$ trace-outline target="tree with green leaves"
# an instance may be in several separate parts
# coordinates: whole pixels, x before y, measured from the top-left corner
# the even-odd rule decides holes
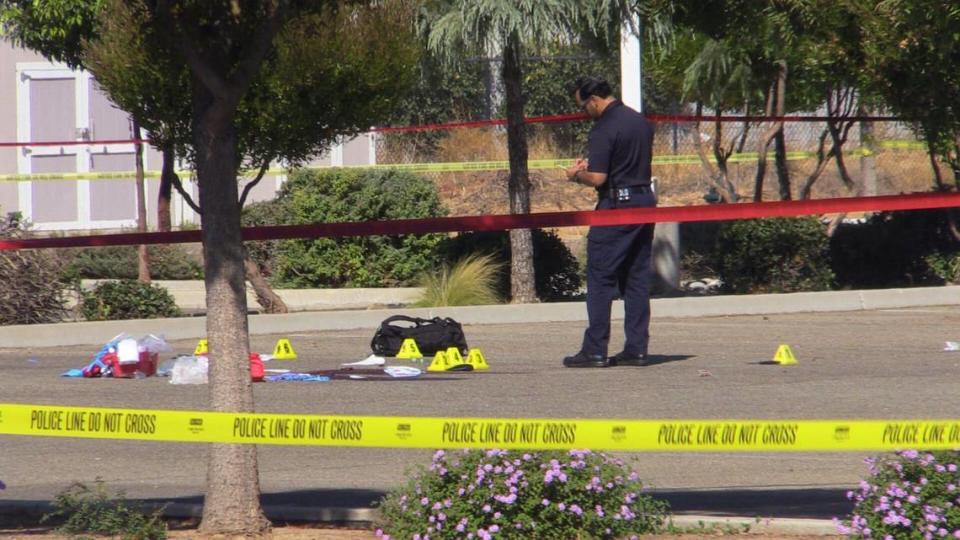
[[[950,189],[945,181],[938,160],[946,163],[953,172],[954,189],[960,189],[960,107],[960,73],[955,69],[960,62],[960,6],[934,0],[851,0],[863,22],[863,41],[866,52],[866,71],[871,85],[896,115],[908,120],[926,142],[937,190]],[[950,230],[955,239],[960,240],[960,233],[954,212],[948,212]]]
[[[1,0],[0,5],[0,24],[6,37],[21,45],[74,68],[82,66],[82,42],[96,33],[96,15],[102,0]]]
[[[856,124],[855,116],[863,115],[868,108],[876,104],[876,99],[863,68],[867,60],[862,43],[863,31],[860,17],[848,2],[836,2],[829,0],[810,0],[817,14],[817,22],[806,29],[801,38],[802,53],[793,69],[795,83],[792,95],[800,99],[793,100],[808,110],[821,103],[827,115],[826,125],[821,131],[816,152],[817,162],[800,187],[799,199],[807,199],[811,197],[813,187],[831,161],[835,163],[840,179],[846,188],[855,194],[861,194],[865,183],[863,177],[869,172],[861,166],[861,178],[857,179],[850,173],[843,150],[851,130]],[[861,123],[860,130],[869,129],[870,123]]]
[[[524,117],[525,97],[522,59],[525,53],[538,50],[548,45],[571,42],[584,27],[601,34],[613,26],[618,30],[626,12],[625,5],[618,2],[605,2],[598,5],[580,0],[554,0],[544,1],[522,0],[431,0],[424,3],[419,20],[419,33],[426,39],[429,50],[449,64],[461,63],[469,56],[500,57],[500,76],[504,87],[506,114],[509,165],[508,192],[511,214],[530,213],[530,181],[527,163],[528,151]],[[514,303],[534,302],[536,298],[531,233],[529,229],[511,230],[511,296]]]
[[[684,95],[711,109],[718,118],[722,110],[738,110],[745,114],[760,112],[767,116],[782,117],[788,110],[807,107],[812,104],[792,98],[794,91],[787,92],[788,82],[794,80],[794,69],[815,44],[805,38],[819,22],[819,0],[795,0],[756,2],[749,0],[712,0],[692,2],[652,1],[661,11],[670,15],[675,25],[693,34],[689,38],[702,44],[685,70]],[[754,200],[761,200],[766,172],[766,157],[770,144],[774,147],[780,199],[792,198],[790,177],[786,162],[786,148],[782,120],[772,122],[757,138],[758,161],[754,184]],[[721,169],[711,176],[725,200],[736,200],[737,195]],[[723,153],[714,152],[719,164],[735,147],[732,142]],[[749,126],[745,125],[736,146],[742,148]],[[721,144],[721,136],[715,136],[714,146]],[[798,98],[807,96],[806,91],[796,92]]]
[[[411,33],[412,6],[404,0],[369,2],[283,0],[104,0],[98,7],[99,31],[87,35],[83,50],[103,76],[101,83],[111,97],[153,129],[167,128],[197,172],[207,301],[207,334],[211,351],[210,406],[214,411],[247,412],[254,411],[249,369],[249,343],[245,286],[245,252],[241,236],[240,209],[252,183],[239,190],[238,171],[255,170],[259,179],[273,160],[296,166],[327,149],[334,141],[360,133],[387,116],[396,94],[408,85],[417,58]],[[261,509],[255,445],[215,444],[210,447],[202,531],[224,533],[258,533],[270,526]]]
[[[939,190],[946,187],[936,162],[938,157],[954,171],[954,183],[960,189],[960,107],[960,75],[956,68],[960,61],[960,6],[936,0],[850,0],[858,10],[863,22],[863,41],[867,50],[865,67],[871,82],[895,114],[911,122],[928,146]]]
[[[240,213],[242,199],[237,180],[238,170],[245,165],[262,169],[275,158],[295,165],[322,151],[339,138],[359,133],[387,114],[394,93],[407,84],[416,59],[409,33],[411,8],[403,1],[359,3],[285,0],[262,1],[246,0],[146,0],[126,3],[137,7],[145,50],[152,56],[169,56],[189,67],[191,155],[198,178],[207,301],[207,334],[210,346],[211,409],[218,411],[249,412],[254,410],[248,360],[249,350]],[[259,506],[259,488],[255,445],[217,444],[211,445],[202,529],[209,532],[259,532],[269,525]]]

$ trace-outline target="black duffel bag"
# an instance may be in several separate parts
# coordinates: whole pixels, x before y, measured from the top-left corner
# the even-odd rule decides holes
[[[384,320],[377,330],[371,342],[372,351],[379,356],[396,356],[400,350],[404,340],[411,337],[416,343],[420,352],[426,356],[432,356],[437,352],[456,346],[465,357],[469,351],[461,324],[450,318],[439,318],[427,319],[398,315],[394,315]]]

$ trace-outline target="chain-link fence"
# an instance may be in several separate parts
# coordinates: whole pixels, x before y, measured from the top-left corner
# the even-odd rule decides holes
[[[839,124],[833,135],[824,119],[785,120],[781,142],[771,134],[774,122],[752,120],[742,121],[685,118],[655,121],[654,173],[663,205],[700,204],[715,201],[724,188],[740,198],[753,199],[759,185],[763,200],[780,200],[788,192],[791,199],[893,194],[931,190],[936,180],[924,145],[903,122],[867,119]],[[419,170],[434,179],[454,216],[507,211],[506,180],[508,175],[506,129],[502,126],[480,126],[442,130],[379,134],[376,147],[378,164],[435,164]],[[533,211],[588,209],[595,198],[589,190],[563,182],[561,167],[571,160],[584,155],[589,121],[528,124],[528,138]],[[763,175],[758,175],[760,145],[769,140]]]

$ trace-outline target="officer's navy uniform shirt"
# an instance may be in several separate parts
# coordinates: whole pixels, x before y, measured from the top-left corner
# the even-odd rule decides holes
[[[646,354],[648,349],[650,314],[649,295],[654,224],[591,226],[587,238],[587,298],[588,324],[581,347],[582,353],[606,356],[609,346],[611,303],[619,295],[624,299],[624,353],[632,356]],[[651,125],[641,114],[617,100],[610,103],[594,124],[589,136],[588,171],[608,174],[606,182],[598,188],[598,209],[656,207],[656,197],[651,188],[651,173],[653,130]],[[629,192],[619,196],[616,192],[621,190]]]
[[[614,188],[650,186],[651,182],[652,147],[653,131],[652,126],[643,115],[616,99],[608,105],[601,116],[594,123],[589,135],[588,154],[588,171],[608,174],[606,182],[597,188],[600,198],[608,197]]]

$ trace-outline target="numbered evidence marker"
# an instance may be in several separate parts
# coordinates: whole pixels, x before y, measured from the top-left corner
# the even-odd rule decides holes
[[[272,354],[272,358],[278,360],[295,360],[297,356],[289,340],[285,338],[279,339]]]
[[[773,359],[778,365],[794,365],[798,363],[789,345],[781,344],[778,348]]]
[[[405,338],[402,343],[399,352],[397,353],[396,358],[403,359],[419,359],[424,357],[418,346],[413,338]]]
[[[483,354],[479,348],[474,348],[469,350],[468,356],[466,362],[476,370],[488,370],[490,367]]]
[[[451,351],[437,351],[426,371],[436,372],[455,371],[473,371],[474,367],[464,361],[458,350],[453,358]]]

